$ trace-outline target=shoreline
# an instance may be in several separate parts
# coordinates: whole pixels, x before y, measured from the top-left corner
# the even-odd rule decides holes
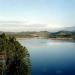
[[[23,40],[30,39],[45,39],[56,40],[62,40],[65,41],[63,40],[67,41],[65,40],[70,41],[75,41],[73,38],[34,38],[36,37],[32,38],[26,38],[22,37],[24,38],[15,38],[19,40],[25,39]]]

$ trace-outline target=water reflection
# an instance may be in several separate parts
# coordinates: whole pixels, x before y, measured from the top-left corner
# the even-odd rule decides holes
[[[32,67],[32,75],[75,75],[75,43],[73,42],[58,41],[45,39],[32,39],[30,40],[20,40],[20,41],[23,45],[27,47],[31,55]]]

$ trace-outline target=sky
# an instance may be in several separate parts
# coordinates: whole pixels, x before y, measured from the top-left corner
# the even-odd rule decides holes
[[[59,28],[66,27],[75,26],[75,0],[0,0],[0,31],[40,31],[49,30],[47,31],[52,30],[56,30],[54,29]]]

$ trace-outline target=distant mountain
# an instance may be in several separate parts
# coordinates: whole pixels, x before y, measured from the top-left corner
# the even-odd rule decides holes
[[[70,31],[59,31],[51,34],[58,35],[72,35],[72,32]]]
[[[65,31],[71,31],[75,32],[75,26],[73,27],[66,27],[62,29]]]
[[[62,30],[64,31],[60,31],[54,32],[49,34],[49,38],[70,38],[75,39],[75,31],[71,30],[73,31],[66,31]]]

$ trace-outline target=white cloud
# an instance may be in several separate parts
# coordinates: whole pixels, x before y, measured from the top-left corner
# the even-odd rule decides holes
[[[35,21],[0,21],[0,31],[43,31],[47,30],[48,31],[54,31],[58,29],[59,28],[61,28],[61,26],[53,23],[54,24],[50,23],[52,24],[48,23],[50,24],[41,22]]]

